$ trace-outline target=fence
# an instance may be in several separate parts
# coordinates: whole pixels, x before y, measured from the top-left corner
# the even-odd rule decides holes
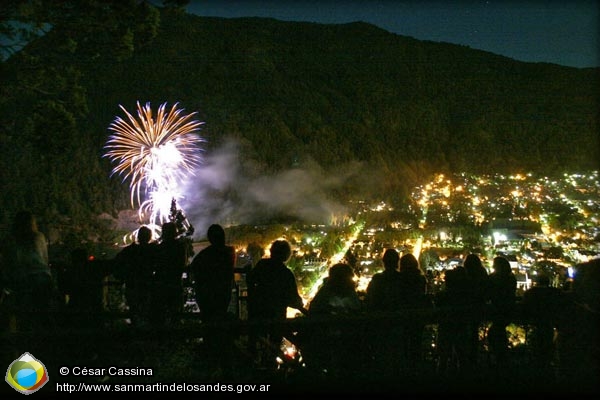
[[[232,363],[233,373],[229,378],[245,382],[270,382],[282,391],[297,391],[346,390],[372,392],[391,390],[422,392],[459,391],[526,393],[553,392],[594,393],[598,391],[597,378],[599,371],[598,314],[574,303],[569,311],[556,319],[554,345],[548,365],[540,365],[533,350],[531,334],[539,322],[517,307],[511,315],[506,331],[509,339],[506,364],[499,364],[489,346],[489,327],[494,313],[487,308],[477,310],[480,332],[476,358],[473,365],[458,365],[441,368],[439,334],[440,323],[453,316],[475,311],[432,307],[385,314],[366,314],[328,318],[300,317],[283,321],[247,321],[236,318],[218,323],[204,323],[199,312],[185,312],[174,316],[170,325],[154,326],[134,326],[127,312],[114,311],[95,314],[62,312],[17,314],[16,310],[4,309],[0,315],[3,328],[1,340],[3,358],[8,363],[24,352],[42,355],[58,368],[62,364],[135,366],[154,369],[153,377],[137,377],[142,380],[178,381],[185,380],[213,382],[224,378],[208,356],[206,338],[208,332],[218,332],[230,334],[234,351]],[[416,324],[422,328],[418,364],[395,363],[382,365],[373,350],[382,334]],[[307,338],[316,336],[325,348],[329,361],[341,354],[352,355],[341,359],[351,361],[334,371],[315,366],[315,355],[308,352]],[[282,348],[267,346],[258,333],[275,328],[286,331]],[[327,340],[325,333],[343,333],[336,340]],[[34,321],[32,325],[19,326],[15,321]]]

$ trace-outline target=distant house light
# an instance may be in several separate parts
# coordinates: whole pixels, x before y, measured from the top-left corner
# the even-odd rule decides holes
[[[507,240],[507,238],[506,234],[496,231],[493,232],[494,244],[498,244],[499,243]]]

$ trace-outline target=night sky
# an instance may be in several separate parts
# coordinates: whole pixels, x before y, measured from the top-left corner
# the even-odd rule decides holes
[[[571,0],[567,1],[549,0],[496,0],[435,0],[408,1],[394,0],[202,0],[191,0],[187,11],[198,15],[231,18],[255,16],[290,21],[306,21],[331,24],[364,21],[378,26],[391,32],[424,40],[460,44],[527,62],[545,62],[581,68],[600,66],[600,43],[598,39],[600,32],[600,0]]]

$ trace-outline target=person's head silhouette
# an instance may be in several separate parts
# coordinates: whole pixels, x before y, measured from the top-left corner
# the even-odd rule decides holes
[[[225,245],[225,232],[222,226],[221,226],[217,224],[213,224],[208,228],[207,232],[207,236],[209,241],[212,245],[221,246]]]
[[[270,257],[274,260],[284,263],[288,261],[291,256],[291,246],[287,241],[283,240],[277,240],[272,243],[270,250]]]
[[[176,239],[177,235],[177,227],[175,223],[171,222],[165,222],[167,223],[163,223],[161,237],[162,241],[168,241]]]
[[[398,252],[394,249],[387,249],[384,254],[382,259],[384,267],[387,270],[396,270],[398,269],[400,257]]]

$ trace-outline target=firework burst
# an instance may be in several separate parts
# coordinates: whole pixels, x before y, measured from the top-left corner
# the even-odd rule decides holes
[[[196,113],[184,114],[182,109],[177,109],[177,102],[167,112],[166,103],[160,105],[155,118],[149,103],[143,107],[137,101],[137,119],[120,105],[128,120],[117,117],[108,127],[112,132],[105,146],[105,156],[117,164],[111,173],[121,175],[124,181],[130,180],[131,203],[134,208],[136,199],[139,206],[140,221],[145,221],[148,217],[148,224],[158,226],[170,219],[173,201],[179,200],[182,196],[178,189],[186,175],[193,174],[194,168],[201,163],[200,145],[204,140],[197,134],[203,122],[192,119]]]

